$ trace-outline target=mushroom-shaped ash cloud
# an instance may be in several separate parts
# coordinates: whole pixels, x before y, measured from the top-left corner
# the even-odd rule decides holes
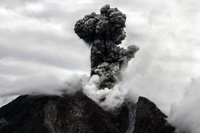
[[[76,34],[82,39],[90,46],[91,46],[91,76],[97,74],[100,78],[101,82],[99,86],[99,88],[112,88],[117,81],[119,80],[120,70],[122,66],[124,63],[128,63],[129,60],[134,57],[134,55],[139,49],[137,46],[133,45],[129,46],[127,50],[118,46],[121,42],[125,39],[126,35],[125,31],[124,31],[126,19],[126,15],[124,14],[116,8],[110,8],[110,6],[108,5],[104,5],[100,10],[100,14],[93,13],[86,15],[81,19],[76,22],[75,27],[74,29]]]

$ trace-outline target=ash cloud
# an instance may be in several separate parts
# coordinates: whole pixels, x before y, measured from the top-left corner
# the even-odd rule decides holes
[[[100,14],[93,13],[86,15],[81,19],[76,22],[74,30],[76,34],[88,44],[91,48],[91,76],[93,75],[97,75],[100,77],[100,81],[99,88],[103,89],[104,87],[110,88],[114,87],[115,83],[120,80],[119,79],[120,75],[120,70],[123,64],[127,64],[129,60],[133,58],[135,53],[140,49],[136,45],[131,45],[126,49],[119,47],[118,45],[125,39],[126,35],[125,31],[124,31],[126,19],[126,15],[124,14],[116,8],[112,8],[108,5],[104,5],[100,10]]]

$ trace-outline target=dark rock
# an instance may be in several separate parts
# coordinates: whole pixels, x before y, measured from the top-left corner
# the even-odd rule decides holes
[[[174,127],[168,124],[166,120],[167,116],[158,109],[155,104],[146,98],[144,97],[139,97],[139,99],[137,103],[136,112],[136,118],[135,129],[133,133],[174,133],[175,129]]]
[[[21,96],[16,99],[10,103],[0,109],[0,133],[120,133],[115,126],[107,112],[106,112],[94,102],[86,96],[81,92],[79,92],[72,96],[65,96],[61,97],[57,96]]]
[[[167,119],[166,121],[167,116],[159,110],[155,104],[148,99],[144,97],[139,97],[138,102],[134,104],[134,103],[126,101],[122,106],[122,107],[118,115],[116,115],[118,116],[113,118],[113,122],[117,125],[116,126],[121,133],[173,133],[175,132],[175,128],[172,125],[168,124]]]
[[[116,126],[120,132],[121,133],[126,133],[129,128],[131,128],[128,126],[131,126],[131,122],[136,120],[134,119],[136,118],[131,117],[132,115],[132,111],[134,111],[136,106],[137,105],[131,102],[125,101],[127,102],[124,102],[121,108],[118,112],[118,113],[113,115],[111,111],[110,115],[112,116],[112,119]]]
[[[175,128],[168,124],[166,120],[167,116],[162,113],[156,106],[154,103],[141,96],[136,104],[129,102],[125,102],[121,108],[117,113],[109,112],[104,111],[102,108],[86,96],[81,92],[79,92],[72,96],[43,96],[45,95],[37,96],[20,96],[16,99],[8,104],[0,108],[0,133],[173,133]]]

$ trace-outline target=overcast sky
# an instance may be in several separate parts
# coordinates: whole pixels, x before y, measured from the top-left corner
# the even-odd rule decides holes
[[[127,79],[136,87],[141,90],[146,90],[140,93],[154,100],[159,104],[160,99],[172,95],[171,101],[179,97],[183,91],[179,91],[189,83],[191,78],[200,76],[200,7],[200,2],[197,0],[122,0],[35,0],[0,0],[0,93],[2,93],[0,105],[6,102],[9,97],[2,94],[5,92],[11,92],[20,85],[12,82],[16,79],[24,79],[33,75],[48,74],[54,75],[60,78],[64,78],[70,74],[75,73],[90,73],[90,62],[89,57],[90,51],[83,41],[79,39],[73,30],[75,22],[86,14],[93,12],[93,11],[98,13],[100,8],[105,4],[109,4],[113,7],[118,7],[121,11],[127,15],[127,21],[126,26],[127,37],[123,43],[124,48],[130,44],[134,44],[140,46],[140,51],[136,54],[136,58],[131,61],[124,78]]]

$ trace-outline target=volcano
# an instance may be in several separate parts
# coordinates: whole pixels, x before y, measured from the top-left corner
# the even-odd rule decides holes
[[[112,8],[107,4],[100,9],[100,14],[93,13],[86,15],[81,19],[76,22],[74,30],[77,35],[91,48],[91,75],[90,79],[95,82],[89,82],[88,86],[82,86],[81,90],[72,95],[68,95],[63,92],[62,96],[44,95],[26,95],[20,96],[0,109],[0,133],[174,133],[175,128],[166,121],[167,116],[159,110],[155,104],[145,97],[139,97],[136,104],[122,96],[119,88],[114,89],[118,82],[121,81],[121,69],[125,67],[131,59],[135,57],[135,53],[139,50],[139,47],[135,45],[129,45],[126,49],[119,46],[126,36],[125,29],[126,15],[116,8]],[[107,110],[103,108],[101,103],[106,102],[108,97],[115,101],[119,100],[119,106],[115,107],[114,110]],[[101,90],[103,92],[101,96],[97,96]],[[43,89],[48,91],[48,87]],[[94,93],[85,93],[89,91]],[[74,86],[74,90],[77,90]],[[120,94],[115,96],[114,94]],[[91,79],[93,78],[97,81]]]
[[[166,120],[167,116],[160,111],[152,101],[140,96],[137,103],[125,102],[121,108],[119,109],[118,113],[109,112],[105,111],[97,104],[80,91],[72,96],[68,95],[58,96],[44,96],[46,95],[32,96],[28,95],[20,96],[0,109],[0,133],[173,133],[175,129],[174,127],[168,124]]]

